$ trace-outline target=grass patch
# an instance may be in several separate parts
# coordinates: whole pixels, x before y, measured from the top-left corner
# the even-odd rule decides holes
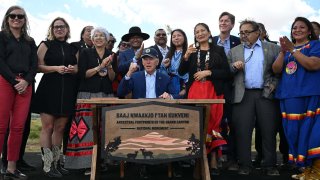
[[[40,152],[39,138],[40,136],[41,127],[41,123],[40,118],[36,117],[32,117],[31,124],[30,132],[29,137],[27,142],[26,151],[27,152]]]

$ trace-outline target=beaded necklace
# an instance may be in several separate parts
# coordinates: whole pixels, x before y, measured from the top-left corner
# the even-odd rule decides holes
[[[208,70],[209,68],[210,51],[210,50],[211,49],[208,49],[206,54],[204,63],[205,65],[204,70]],[[201,68],[201,64],[200,53],[200,49],[198,49],[197,56],[197,72],[202,71]],[[206,78],[204,78],[200,80],[203,82],[206,81]]]
[[[292,75],[293,74],[297,71],[298,67],[295,57],[294,58],[293,53],[291,53],[288,55],[287,62],[285,70],[288,75]],[[297,50],[295,51],[300,51],[300,52],[304,50],[306,48],[310,48],[310,44],[308,41],[306,44],[299,48],[294,48]]]
[[[107,75],[107,69],[108,68],[104,67],[102,68],[101,68],[99,72],[98,71],[99,76],[103,77]],[[98,54],[97,61],[99,67],[101,63],[100,62],[100,58]]]

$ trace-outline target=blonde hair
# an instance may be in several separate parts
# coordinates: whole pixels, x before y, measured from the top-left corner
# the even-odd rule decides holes
[[[59,20],[64,22],[64,23],[66,27],[68,32],[67,33],[64,40],[66,41],[67,40],[71,37],[70,34],[70,27],[66,20],[65,19],[61,17],[58,17],[54,19],[50,25],[48,31],[47,36],[47,40],[53,40],[57,37],[54,36],[54,23]]]

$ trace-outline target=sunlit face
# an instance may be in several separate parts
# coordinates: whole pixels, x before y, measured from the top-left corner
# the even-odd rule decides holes
[[[306,24],[302,21],[298,21],[296,22],[295,22],[292,28],[291,32],[292,36],[296,41],[297,42],[303,42],[308,41],[308,37],[311,33],[311,32],[308,28]]]
[[[223,16],[219,19],[219,26],[220,32],[229,32],[233,29],[234,25],[234,23],[233,25],[229,17],[230,16],[225,15]]]
[[[134,47],[132,48],[137,49],[141,47],[143,40],[143,38],[139,36],[135,35],[137,36],[132,36],[129,40],[129,41],[131,45],[131,47]]]
[[[7,18],[9,25],[10,29],[21,29],[23,26],[25,22],[25,12],[22,10],[20,9],[16,9],[12,11],[8,14],[8,20]]]
[[[145,69],[145,70],[148,74],[152,74],[154,73],[159,62],[159,59],[157,58],[146,56],[142,58],[142,63]]]
[[[121,52],[126,50],[126,49],[130,48],[130,43],[128,42],[122,41],[119,47],[119,51]]]
[[[154,40],[156,45],[162,46],[166,45],[167,41],[167,36],[165,31],[163,30],[159,30],[155,32]]]
[[[84,41],[87,45],[92,46],[93,44],[91,40],[91,36],[90,38],[91,34],[91,32],[93,28],[93,26],[89,26],[85,27],[85,30],[82,36],[82,37]]]
[[[105,47],[107,42],[107,38],[103,32],[96,31],[93,35],[92,39],[93,41],[94,46],[97,47]]]
[[[174,32],[173,33],[171,37],[172,41],[172,43],[177,47],[182,47],[185,40],[184,36],[183,35],[180,31],[176,31]]]
[[[204,26],[200,25],[198,25],[195,29],[195,33],[194,31],[196,41],[200,43],[207,42],[208,42],[208,40],[211,34],[210,33]]]
[[[313,28],[316,35],[318,38],[320,35],[320,29],[316,24],[312,23]]]
[[[111,50],[111,52],[114,47],[114,45],[116,41],[114,37],[113,36],[109,36],[109,39],[107,43],[107,49]]]
[[[259,30],[259,29],[254,30],[251,24],[243,24],[240,28],[240,37],[241,41],[245,43],[250,46],[251,45],[253,45],[258,39],[260,35]]]
[[[53,25],[53,29],[54,37],[59,40],[65,40],[66,38],[66,36],[69,30],[66,25],[62,20],[56,20]]]

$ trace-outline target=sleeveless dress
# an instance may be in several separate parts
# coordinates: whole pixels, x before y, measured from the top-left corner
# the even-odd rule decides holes
[[[51,73],[47,73],[43,75],[37,89],[35,94],[33,108],[33,112],[38,113],[45,113],[57,116],[69,116],[73,114],[75,106],[77,86],[76,75],[68,73],[62,74],[57,73],[59,72],[53,72]],[[44,60],[45,64],[49,66],[58,66],[62,65],[66,66],[71,65],[77,65],[76,55],[75,57],[76,52],[74,48],[68,43],[64,41],[53,40],[51,41],[43,41],[48,48],[48,49],[45,55]]]

